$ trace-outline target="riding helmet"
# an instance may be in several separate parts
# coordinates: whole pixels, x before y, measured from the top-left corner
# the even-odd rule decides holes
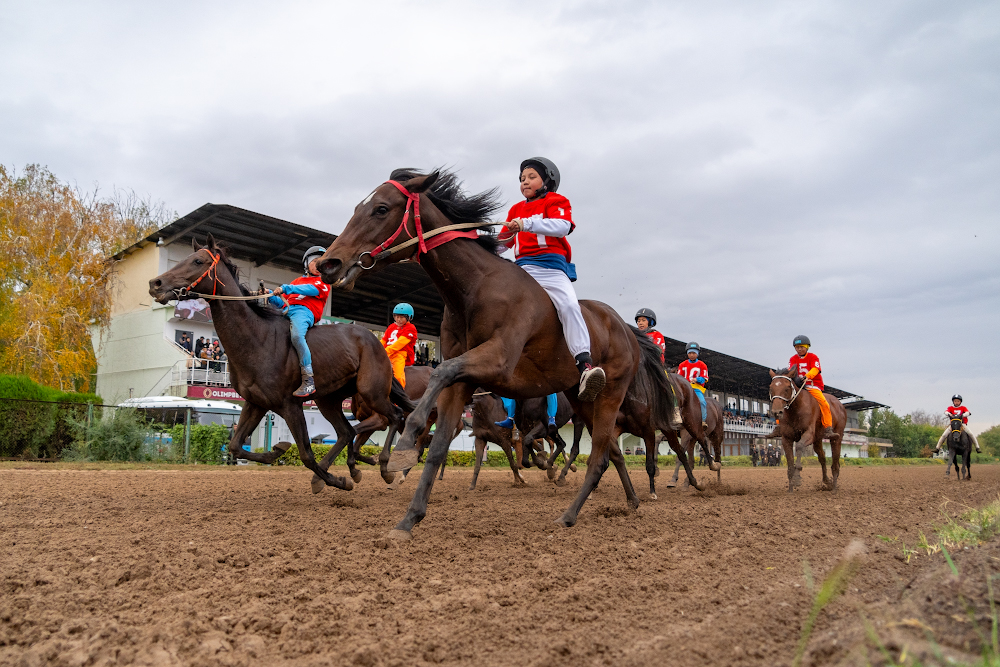
[[[313,258],[319,257],[326,253],[326,249],[320,246],[312,246],[303,254],[303,265],[305,270],[308,271],[308,265]]]
[[[811,344],[810,339],[804,335],[799,335],[794,338],[793,343],[793,347],[803,345],[810,348]]]
[[[394,307],[393,311],[393,315],[403,315],[407,317],[412,320],[414,316],[414,309],[410,304],[406,303],[399,303]]]
[[[547,191],[557,192],[561,179],[559,170],[551,160],[543,157],[532,157],[521,162],[519,173],[519,177],[526,167],[532,167],[537,170],[545,183]]]
[[[686,347],[686,353],[694,351],[696,353],[700,355],[700,346],[695,342],[690,342]]]
[[[650,327],[655,327],[656,321],[656,315],[651,309],[647,308],[642,308],[635,314],[635,320],[637,321],[639,317],[643,317],[647,318]]]
[[[963,399],[961,395],[960,395],[957,394],[952,397],[952,400],[958,399],[960,402],[964,400]]]

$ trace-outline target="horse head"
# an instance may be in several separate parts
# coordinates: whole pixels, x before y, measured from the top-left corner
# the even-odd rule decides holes
[[[165,304],[174,299],[187,298],[188,293],[194,298],[201,295],[215,293],[220,281],[219,271],[222,270],[224,276],[229,273],[227,259],[211,234],[209,233],[206,246],[201,246],[194,238],[192,241],[193,253],[168,271],[149,281],[149,293],[158,303]]]
[[[415,243],[413,250],[384,257],[379,255],[396,240],[402,242],[417,235],[416,225],[421,224],[419,208],[422,203],[428,211],[428,204],[425,194],[438,179],[439,171],[424,175],[419,175],[399,181],[394,179],[381,184],[356,206],[354,213],[342,232],[318,261],[317,266],[325,282],[337,288],[351,290],[360,274],[365,270],[384,266],[413,256],[419,249]],[[400,172],[408,175],[413,172]]]
[[[951,432],[950,436],[953,442],[957,445],[961,444],[963,432],[963,424],[961,418],[957,419],[952,419],[950,423]]]
[[[785,410],[795,399],[801,386],[791,374],[789,369],[782,369],[777,372],[773,370],[769,371],[771,379],[769,390],[769,395],[771,402],[771,411],[776,417],[780,419]]]

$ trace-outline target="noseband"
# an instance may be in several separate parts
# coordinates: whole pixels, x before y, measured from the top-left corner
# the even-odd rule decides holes
[[[221,253],[214,254],[206,248],[202,248],[213,260],[206,271],[187,287],[173,290],[173,291],[181,301],[190,294],[192,289],[206,277],[214,272],[214,276],[212,276],[213,284],[213,288],[212,295],[215,297],[218,285],[226,286],[220,279],[219,280],[217,266],[221,258]]]
[[[773,379],[783,378],[789,381],[792,388],[792,395],[791,399],[787,399],[782,396],[772,395],[769,390],[769,398],[772,402],[776,399],[779,399],[785,402],[785,408],[788,408],[795,400],[802,390],[802,388],[796,387],[794,380],[787,376],[776,375]]]
[[[357,263],[362,270],[371,270],[381,259],[387,259],[393,254],[416,243],[417,247],[413,257],[419,264],[420,254],[425,254],[430,250],[457,238],[479,238],[476,229],[499,224],[494,222],[468,223],[450,225],[429,231],[425,234],[422,228],[420,210],[420,194],[411,193],[397,181],[390,180],[385,182],[394,186],[408,199],[401,224],[391,236],[372,250],[360,254]],[[412,206],[414,217],[415,235],[406,228]],[[390,246],[405,230],[409,240],[394,246]],[[364,258],[367,254],[371,263],[366,266]]]

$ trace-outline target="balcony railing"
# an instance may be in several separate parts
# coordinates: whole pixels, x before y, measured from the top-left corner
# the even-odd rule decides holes
[[[747,422],[742,422],[732,419],[724,419],[724,432],[744,433],[763,436],[770,434],[774,428],[774,423],[754,424]]]
[[[230,387],[230,376],[227,361],[216,361],[192,358],[179,361],[173,366],[171,384],[174,386],[195,385]]]

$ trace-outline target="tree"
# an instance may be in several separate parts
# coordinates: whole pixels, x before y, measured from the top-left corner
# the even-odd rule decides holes
[[[28,376],[39,383],[65,390],[92,390],[96,362],[91,336],[91,326],[104,327],[109,323],[114,288],[113,255],[166,223],[171,217],[162,204],[154,204],[131,193],[117,191],[109,198],[100,198],[97,191],[84,193],[61,181],[43,166],[29,165],[19,174],[0,165],[0,373]]]
[[[984,452],[993,456],[1000,456],[1000,425],[996,425],[979,434],[977,438]]]
[[[893,443],[893,452],[897,455],[903,457],[918,457],[925,447],[934,447],[944,428],[925,423],[914,423],[914,413],[900,418],[890,408],[872,410],[871,414],[868,420],[868,432],[870,436],[888,439]]]

